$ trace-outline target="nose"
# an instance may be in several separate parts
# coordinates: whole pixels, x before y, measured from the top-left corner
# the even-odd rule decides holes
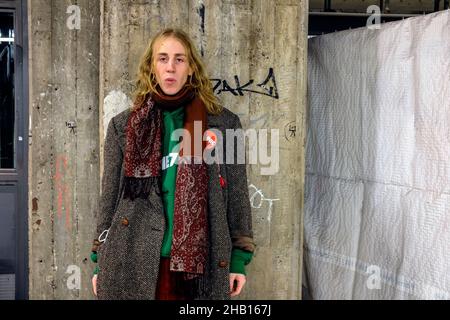
[[[175,70],[175,59],[170,59],[167,65],[167,72],[174,72]]]

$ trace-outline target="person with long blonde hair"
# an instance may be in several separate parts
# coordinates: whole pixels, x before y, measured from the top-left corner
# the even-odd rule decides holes
[[[91,258],[98,263],[92,282],[94,293],[101,299],[153,299],[162,300],[227,299],[239,295],[246,282],[246,266],[251,260],[255,249],[245,163],[216,161],[206,161],[205,153],[218,160],[219,148],[225,147],[226,131],[232,129],[236,130],[237,142],[226,153],[234,153],[226,159],[237,159],[238,145],[244,143],[241,123],[237,115],[222,106],[215,95],[200,56],[188,35],[180,29],[165,29],[154,36],[145,51],[140,62],[133,99],[134,103],[131,107],[112,118],[108,126],[104,149],[104,170],[97,228],[98,238],[94,240]]]

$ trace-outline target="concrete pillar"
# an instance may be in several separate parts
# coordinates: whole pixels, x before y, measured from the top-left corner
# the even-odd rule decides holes
[[[99,5],[98,1],[78,0],[76,6],[72,6],[73,0],[29,0],[30,94],[30,211],[29,237],[30,241],[29,263],[30,271],[30,299],[86,299],[92,297],[90,279],[93,270],[89,257],[94,231],[95,216],[98,210],[99,180],[98,83],[99,33]]]
[[[258,245],[253,262],[248,269],[248,283],[240,299],[299,299],[301,295],[302,226],[304,170],[306,71],[307,25],[308,1],[290,0],[261,1],[239,0],[216,1],[210,0],[161,1],[145,2],[117,0],[101,1],[102,19],[100,90],[100,125],[102,136],[110,118],[125,108],[131,102],[130,96],[140,57],[152,36],[165,27],[179,27],[188,31],[202,53],[210,77],[216,87],[216,93],[225,106],[239,115],[245,129],[268,129],[268,145],[271,140],[271,129],[279,130],[279,172],[274,175],[261,175],[261,168],[267,165],[249,165],[248,169],[255,238]]]

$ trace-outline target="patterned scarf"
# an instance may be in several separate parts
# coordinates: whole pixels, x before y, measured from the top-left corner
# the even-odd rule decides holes
[[[180,146],[176,183],[173,235],[170,266],[171,270],[185,272],[188,280],[204,272],[207,259],[208,249],[207,216],[207,188],[208,180],[207,167],[203,160],[203,151],[207,144],[203,140],[203,135],[207,127],[207,113],[205,105],[192,89],[185,87],[175,96],[166,96],[159,89],[157,94],[149,95],[140,108],[132,112],[128,120],[126,132],[125,165],[125,177],[124,198],[148,198],[153,185],[161,189],[162,145],[162,133],[163,127],[162,110],[172,111],[181,106],[185,107],[184,130]],[[194,127],[196,121],[198,128]]]

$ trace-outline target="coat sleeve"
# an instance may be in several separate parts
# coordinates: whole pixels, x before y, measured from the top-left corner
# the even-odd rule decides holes
[[[104,169],[102,179],[99,214],[97,221],[97,237],[106,229],[110,227],[114,213],[117,200],[119,193],[120,177],[123,159],[123,154],[119,144],[119,140],[114,118],[112,118],[108,126],[104,146]]]
[[[253,240],[252,219],[248,188],[247,176],[245,163],[241,164],[237,163],[238,156],[237,151],[239,146],[245,144],[245,139],[241,123],[239,117],[235,115],[233,129],[238,130],[237,139],[234,144],[234,164],[226,164],[227,175],[228,193],[227,213],[229,226],[233,249],[239,249],[254,253],[255,248],[255,244]]]

